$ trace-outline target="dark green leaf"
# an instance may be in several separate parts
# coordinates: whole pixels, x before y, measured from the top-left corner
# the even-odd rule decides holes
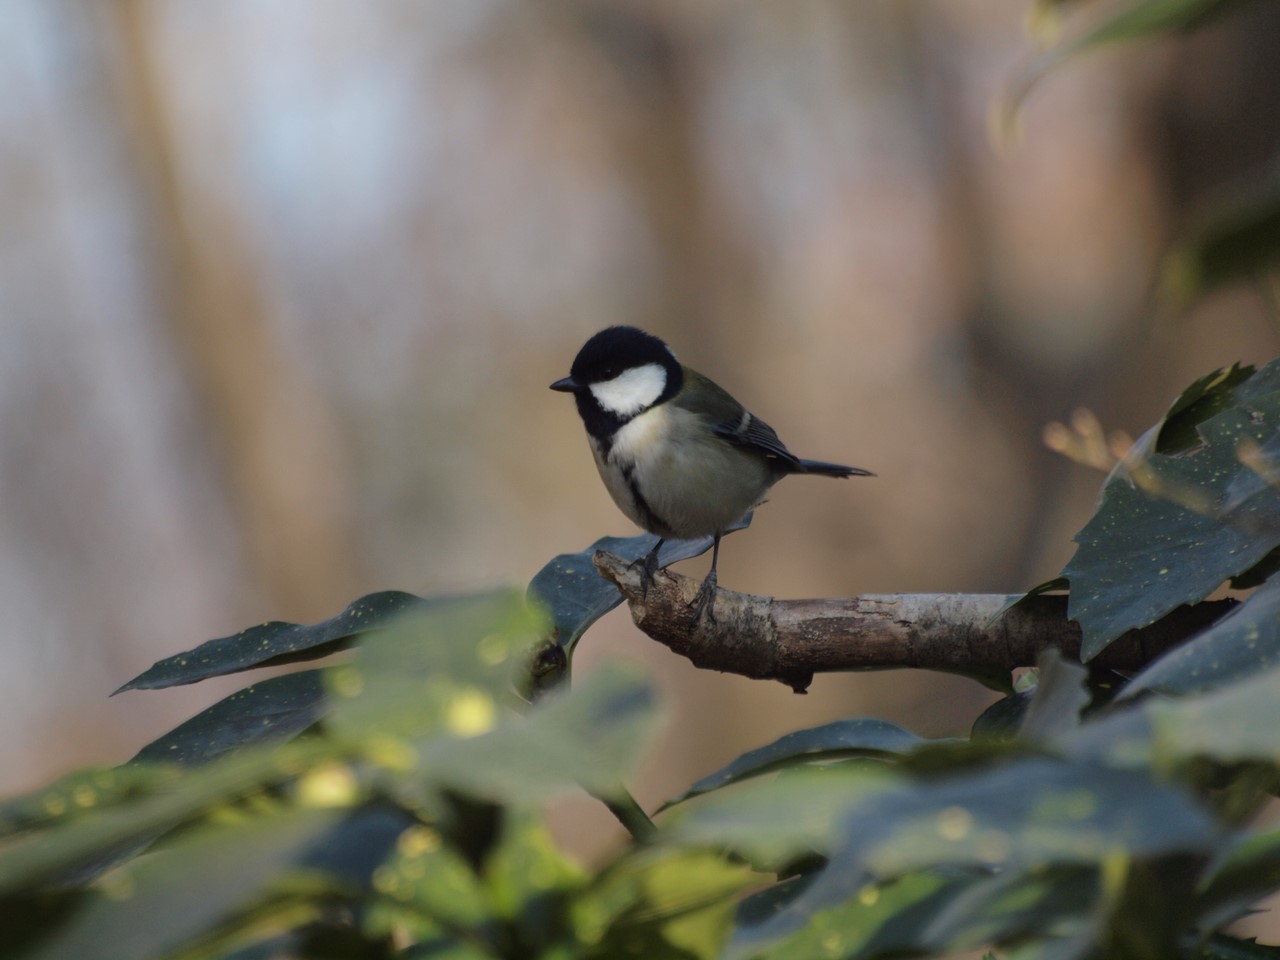
[[[417,819],[404,810],[386,803],[370,803],[351,810],[324,835],[323,839],[295,861],[300,869],[321,871],[345,889],[367,891],[371,889],[375,870],[396,851],[396,843],[406,830],[418,824]]]
[[[0,955],[10,960],[29,956],[42,942],[46,942],[85,905],[90,896],[88,892],[80,890],[60,890],[22,893],[0,900]]]
[[[1245,939],[1216,932],[1203,941],[1195,945],[1196,953],[1187,953],[1197,960],[1278,960],[1280,956],[1280,946],[1258,944],[1255,939]]]
[[[1230,589],[1242,591],[1256,588],[1264,583],[1280,570],[1280,548],[1274,549],[1255,565],[1243,573],[1234,577],[1230,581]]]
[[[1232,408],[1199,425],[1205,447],[1177,456],[1152,454],[1144,461],[1140,478],[1121,465],[1108,480],[1097,512],[1076,538],[1079,548],[1064,572],[1072,583],[1068,616],[1080,623],[1084,635],[1082,658],[1091,659],[1124,631],[1148,625],[1180,605],[1198,603],[1224,581],[1253,567],[1280,542],[1280,493],[1268,485],[1232,507],[1229,519],[1220,515],[1233,481],[1250,470],[1239,462],[1238,447],[1244,440],[1265,445],[1275,434],[1280,418],[1280,404],[1275,394],[1250,403],[1250,409]]]
[[[1269,196],[1240,198],[1232,210],[1219,214],[1215,220],[1175,246],[1166,259],[1163,269],[1163,286],[1184,303],[1211,289],[1233,281],[1254,279],[1275,264],[1280,255],[1280,192],[1273,190]]]
[[[971,742],[977,743],[996,742],[1004,742],[1015,736],[1022,722],[1033,695],[1034,690],[1024,690],[1013,693],[998,700],[985,710],[975,721],[971,730]]]
[[[1219,687],[1280,665],[1280,581],[1270,581],[1224,617],[1187,643],[1167,653],[1134,677],[1119,696],[1122,700],[1149,691],[1177,694],[1187,694]]]
[[[267,679],[234,693],[208,708],[141,749],[130,763],[156,763],[171,762],[186,766],[207,762],[240,747],[292,738],[317,722],[327,710],[327,696],[321,672],[312,670]]]
[[[1175,454],[1199,445],[1202,441],[1197,431],[1200,424],[1236,404],[1235,389],[1255,375],[1255,367],[1237,364],[1229,368],[1221,368],[1199,379],[1184,390],[1168,409],[1158,430],[1155,449],[1160,454]]]
[[[341,613],[330,619],[307,625],[276,621],[253,627],[231,636],[208,641],[193,649],[159,661],[146,671],[118,689],[116,693],[137,689],[158,689],[185,684],[244,670],[319,658],[346,648],[354,638],[387,625],[403,614],[424,609],[430,603],[414,595],[398,591],[386,591],[367,595],[353,602]]]
[[[563,648],[571,652],[579,639],[594,622],[620,604],[622,599],[617,587],[599,575],[594,565],[594,554],[603,551],[631,561],[639,561],[651,551],[658,538],[650,533],[626,538],[602,537],[583,551],[558,555],[537,573],[529,585],[529,599],[536,598],[550,608],[553,625],[553,634]],[[713,538],[708,536],[691,540],[668,540],[659,552],[659,568],[703,554],[713,546]],[[750,511],[726,532],[743,529],[750,524],[753,515]]]
[[[663,805],[665,809],[690,798],[796,763],[807,763],[859,755],[893,754],[907,751],[924,742],[922,738],[887,721],[871,718],[855,718],[838,721],[788,734],[763,747],[750,751],[719,770],[699,780],[684,793]]]

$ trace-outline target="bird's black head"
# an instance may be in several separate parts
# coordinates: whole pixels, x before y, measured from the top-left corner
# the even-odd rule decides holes
[[[681,366],[665,343],[657,337],[630,326],[613,326],[598,332],[585,343],[574,360],[569,376],[551,385],[552,390],[574,393],[579,412],[589,432],[598,437],[607,437],[634,416],[676,395],[684,382]]]
[[[637,328],[626,326],[612,326],[593,335],[579,351],[571,367],[570,376],[579,383],[588,385],[612,380],[624,371],[655,362],[665,369],[678,368],[678,364],[667,345],[659,338]]]

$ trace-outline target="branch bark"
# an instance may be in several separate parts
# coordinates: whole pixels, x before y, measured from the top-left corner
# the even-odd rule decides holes
[[[1069,658],[1079,660],[1082,635],[1078,625],[1067,619],[1067,597],[1052,594],[1031,598],[997,618],[1008,597],[998,594],[930,594],[864,595],[856,598],[781,600],[720,589],[715,599],[715,620],[695,621],[690,605],[700,581],[661,569],[645,592],[639,566],[602,551],[593,558],[600,574],[620,588],[637,628],[701,668],[782,682],[803,694],[816,672],[912,667],[990,678],[1033,664],[1042,650],[1055,646]],[[1153,625],[1124,634],[1091,661],[1091,665],[1125,672],[1135,671],[1224,615],[1236,601],[1221,600],[1180,607]]]

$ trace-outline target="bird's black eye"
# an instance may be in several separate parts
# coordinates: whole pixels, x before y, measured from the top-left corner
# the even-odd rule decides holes
[[[602,373],[603,379],[610,380],[617,376],[618,370],[613,366],[608,366],[603,369]]]

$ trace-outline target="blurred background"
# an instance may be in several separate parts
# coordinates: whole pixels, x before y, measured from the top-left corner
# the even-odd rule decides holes
[[[1230,362],[1264,363],[1280,352],[1276,312],[1253,286],[1220,292],[1176,313],[1153,298],[1162,252],[1204,205],[1275,169],[1280,146],[1280,5],[1261,3],[1186,36],[1087,56],[1050,75],[1023,107],[1018,140],[1001,150],[988,135],[990,107],[1035,48],[1025,29],[1029,0],[888,0],[764,3],[273,0],[0,0],[0,575],[1,793],[30,789],[80,763],[119,763],[152,738],[244,683],[243,678],[154,693],[107,694],[159,658],[266,619],[322,620],[365,592],[393,588],[431,594],[526,582],[550,557],[632,529],[599,484],[573,403],[548,389],[592,331],[617,322],[647,327],[769,421],[798,454],[866,466],[879,477],[842,483],[796,477],[777,487],[750,530],[725,542],[719,580],[732,589],[790,597],[884,592],[1017,592],[1059,572],[1103,478],[1044,449],[1042,427],[1085,405],[1108,427],[1141,433],[1190,380]],[[610,657],[643,661],[662,684],[668,722],[635,786],[649,806],[740,753],[791,729],[852,715],[880,715],[928,736],[961,733],[992,696],[969,680],[908,671],[817,678],[809,694],[698,670],[646,639],[616,610],[579,647],[579,671]],[[619,830],[604,811],[575,800],[556,811],[557,832],[586,857],[607,849]]]

